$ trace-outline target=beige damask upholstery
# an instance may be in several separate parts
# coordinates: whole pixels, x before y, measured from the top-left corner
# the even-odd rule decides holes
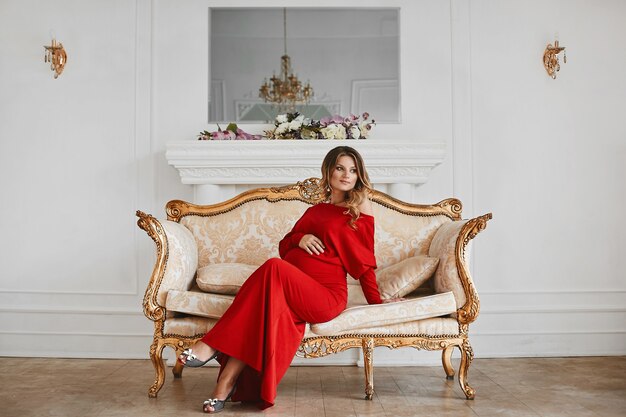
[[[456,300],[457,308],[461,308],[467,301],[466,295],[461,280],[457,277],[456,255],[455,251],[456,245],[456,238],[464,225],[463,222],[452,222],[441,226],[435,236],[430,247],[429,256],[439,258],[439,265],[433,278],[434,288],[435,292],[441,292],[452,291]]]
[[[255,200],[234,208],[217,216],[188,215],[181,219],[180,223],[190,230],[196,240],[198,248],[198,268],[213,264],[236,263],[259,266],[270,258],[279,256],[277,244],[285,234],[289,232],[295,222],[310,205],[300,201],[279,201],[270,203],[260,200]]]
[[[349,307],[333,320],[323,323],[311,323],[311,331],[315,334],[325,336],[331,336],[340,332],[355,331],[362,329],[405,323],[435,317],[448,315],[456,311],[454,295],[450,292],[425,297],[413,298],[388,304],[368,305]]]
[[[486,226],[491,214],[468,220],[461,220],[461,202],[452,198],[433,205],[407,204],[375,191],[371,197],[376,225],[375,250],[378,267],[377,273],[383,297],[392,297],[409,291],[404,302],[368,306],[357,281],[348,276],[348,307],[338,317],[328,322],[308,325],[297,355],[307,358],[321,357],[351,348],[363,349],[366,379],[366,398],[371,400],[373,393],[373,350],[375,346],[399,347],[408,346],[420,349],[442,350],[442,361],[446,375],[451,378],[455,373],[450,360],[452,349],[461,349],[459,381],[466,398],[473,398],[475,392],[467,383],[467,374],[473,355],[469,340],[468,325],[478,317],[479,301],[467,264],[466,249],[470,240]],[[210,206],[198,206],[177,200],[167,203],[167,220],[160,220],[138,211],[138,224],[156,242],[157,258],[144,298],[144,314],[155,323],[154,339],[149,352],[157,375],[149,390],[149,397],[155,397],[164,383],[163,348],[169,346],[179,353],[208,331],[231,305],[234,295],[250,273],[269,258],[278,256],[278,243],[307,208],[319,200],[318,179],[310,179],[292,186],[251,190],[223,203]],[[183,368],[176,364],[173,374],[180,376]]]
[[[311,325],[311,330],[314,334],[327,336],[350,330],[384,326],[447,315],[456,312],[456,304],[452,291],[429,296],[412,298],[397,303],[376,305],[359,305],[348,307],[336,318],[328,322]],[[166,303],[166,308],[171,311],[198,316],[219,319],[232,303],[235,296],[201,292],[197,287],[187,291],[170,290]]]
[[[165,271],[164,276],[158,291],[157,300],[160,305],[164,305],[169,291],[172,290],[185,290],[191,287],[197,267],[198,259],[198,251],[194,237],[189,230],[176,222],[168,221],[163,221],[162,226],[168,238],[168,247],[170,254],[168,261],[168,267]]]

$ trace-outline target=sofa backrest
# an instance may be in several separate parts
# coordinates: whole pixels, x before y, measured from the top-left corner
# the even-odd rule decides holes
[[[203,267],[209,264],[230,263],[240,263],[252,265],[260,265],[269,258],[278,256],[278,243],[291,229],[295,223],[309,205],[303,201],[289,200],[270,202],[266,200],[252,200],[235,207],[231,210],[212,216],[190,215],[184,217],[179,221],[190,230],[196,239],[198,247],[198,267]]]
[[[198,246],[198,267],[221,263],[242,263],[252,265],[259,265],[269,258],[278,256],[278,243],[307,208],[320,200],[314,190],[318,179],[310,179],[291,186],[251,190],[223,203],[209,206],[199,206],[179,201],[173,201],[167,204],[168,219],[177,221],[189,229],[195,238]],[[443,224],[460,218],[460,201],[453,199],[445,200],[435,205],[426,206],[409,204],[396,200],[385,194],[377,191],[372,196],[374,215],[376,224],[375,251],[379,268],[385,267],[414,255],[426,255],[436,230]]]
[[[373,207],[375,222],[375,251],[378,267],[383,268],[416,255],[427,255],[432,240],[436,232],[441,225],[452,221],[449,217],[442,215],[417,215],[399,211],[395,208],[385,206],[374,200]]]

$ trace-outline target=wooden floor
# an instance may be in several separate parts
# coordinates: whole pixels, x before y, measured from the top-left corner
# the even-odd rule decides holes
[[[597,417],[626,416],[626,357],[588,357],[584,358],[480,359],[473,361],[468,380],[477,392],[475,401],[466,401],[456,381],[448,381],[441,367],[413,367],[375,368],[375,393],[373,401],[363,400],[363,369],[355,367],[291,367],[280,386],[276,406],[262,412],[253,407],[230,402],[219,416],[309,416],[313,417],[350,416],[515,416],[592,416]],[[101,360],[0,358],[0,417],[49,416],[128,416],[201,416],[201,403],[209,394],[216,376],[216,368],[186,369],[183,378],[174,380],[169,368],[164,386],[156,400],[147,398],[147,389],[154,379],[152,364],[146,360]]]

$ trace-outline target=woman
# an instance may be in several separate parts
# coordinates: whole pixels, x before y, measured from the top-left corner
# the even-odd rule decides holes
[[[381,303],[374,271],[376,264],[374,253],[374,220],[368,195],[372,190],[362,157],[354,148],[341,146],[331,150],[323,160],[321,185],[324,190],[325,201],[309,208],[279,244],[280,258],[270,259],[255,271],[242,286],[229,309],[208,333],[180,356],[179,360],[187,366],[197,367],[216,357],[220,360],[221,368],[212,398],[204,402],[203,410],[208,413],[220,412],[232,394],[233,401],[255,401],[263,409],[273,405],[277,386],[290,364],[303,336],[306,323],[318,323],[332,320],[346,308],[347,296],[346,272],[359,280],[368,303],[373,304]]]

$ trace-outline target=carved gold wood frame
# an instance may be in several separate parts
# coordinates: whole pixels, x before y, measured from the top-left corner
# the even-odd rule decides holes
[[[479,299],[465,260],[466,244],[485,228],[487,223],[492,217],[490,213],[467,221],[458,236],[455,248],[456,264],[467,300],[464,306],[457,310],[457,320],[459,324],[459,334],[435,336],[421,335],[360,335],[322,336],[303,339],[297,355],[307,358],[321,357],[353,348],[363,348],[366,385],[366,399],[371,399],[373,394],[373,349],[377,346],[385,346],[391,349],[402,347],[430,350],[442,350],[442,364],[448,378],[453,378],[455,372],[451,363],[452,350],[456,347],[461,350],[461,361],[459,369],[459,383],[467,399],[473,399],[476,391],[467,384],[467,374],[474,355],[469,340],[469,324],[477,318],[480,307]],[[167,346],[175,350],[177,356],[204,334],[189,336],[164,333],[164,324],[167,316],[165,307],[158,304],[157,296],[167,265],[169,251],[167,237],[160,222],[150,215],[137,210],[138,224],[155,242],[157,251],[156,262],[144,296],[143,305],[144,315],[154,322],[154,337],[150,349],[150,356],[157,375],[148,392],[150,398],[156,397],[165,380],[165,372],[162,356],[163,349]],[[232,210],[249,201],[264,199],[269,201],[298,200],[313,204],[321,200],[317,178],[311,178],[296,184],[277,188],[263,188],[247,191],[234,198],[219,204],[200,206],[178,200],[171,201],[165,206],[168,220],[179,222],[186,215],[212,216]],[[447,199],[433,205],[420,205],[405,203],[379,191],[374,191],[370,199],[386,207],[409,215],[420,216],[444,215],[455,221],[461,220],[462,205],[458,199]],[[174,377],[182,377],[182,366],[177,362],[173,369]]]
[[[179,222],[181,218],[188,215],[211,216],[230,211],[249,201],[264,199],[268,201],[298,200],[310,204],[314,204],[320,201],[322,197],[318,178],[310,178],[295,184],[282,187],[262,188],[250,190],[224,202],[211,205],[197,205],[179,200],[170,201],[166,206],[166,211],[168,220]],[[405,203],[379,191],[374,191],[369,199],[388,208],[405,214],[417,216],[428,216],[443,215],[453,220],[461,220],[462,204],[458,199],[450,198],[433,205],[422,205]]]
[[[363,352],[365,376],[365,399],[371,400],[374,392],[373,375],[373,355],[375,347],[383,346],[392,349],[404,347],[411,347],[421,350],[442,350],[442,362],[447,379],[453,379],[455,372],[451,362],[452,350],[457,346],[461,351],[461,362],[459,374],[459,382],[463,391],[468,399],[473,399],[476,391],[467,384],[467,372],[473,357],[473,353],[466,335],[443,335],[439,336],[419,335],[378,335],[356,334],[354,335],[330,336],[323,336],[307,338],[303,340],[297,352],[297,356],[305,358],[318,358],[353,348],[361,348]]]

